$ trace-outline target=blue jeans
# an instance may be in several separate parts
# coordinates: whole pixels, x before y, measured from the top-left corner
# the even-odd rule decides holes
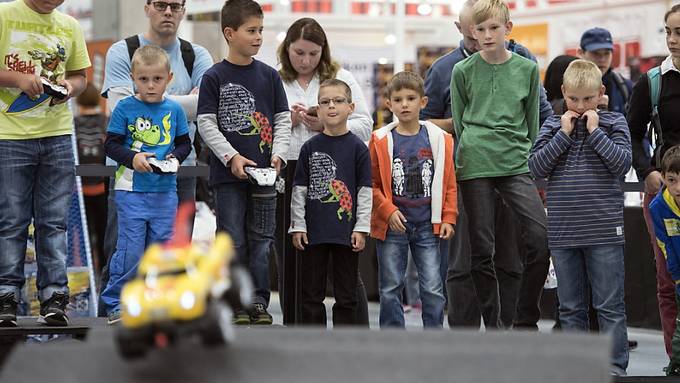
[[[20,300],[20,291],[25,282],[24,272],[28,227],[33,217],[37,265],[37,286],[40,301],[46,300],[55,292],[68,292],[66,266],[67,256],[67,242],[66,229],[71,197],[75,182],[74,154],[70,135],[36,139],[18,140],[0,140],[0,235],[0,293],[14,292],[16,298]]]
[[[214,185],[217,232],[226,232],[232,237],[238,261],[249,269],[252,277],[255,290],[253,299],[253,303],[260,303],[268,307],[270,296],[269,261],[273,247],[276,216],[276,196],[274,187],[261,187],[242,182],[236,182]]]
[[[118,236],[118,223],[115,199],[115,181],[113,177],[109,179],[109,184],[107,200],[107,209],[106,228],[102,244],[104,256],[106,263],[101,272],[100,289],[104,288],[108,282],[109,278],[109,263],[112,256],[116,249],[116,244]],[[177,190],[178,204],[189,201],[195,202],[196,186],[196,179],[191,177],[177,177]],[[104,302],[100,298],[98,315],[102,316],[106,315]],[[193,234],[193,228],[195,215],[191,215],[190,234]]]
[[[148,246],[154,243],[162,243],[171,239],[177,206],[177,193],[173,191],[148,193],[117,190],[115,194],[115,200],[118,218],[118,238],[115,251],[109,263],[109,270],[110,276],[107,284],[101,294],[101,300],[105,307],[107,314],[119,308],[121,291],[124,284],[134,278],[141,257]]]
[[[628,365],[629,358],[624,297],[624,247],[620,245],[609,246],[593,246],[580,248],[560,249],[552,249],[551,252],[558,282],[559,313],[562,329],[568,331],[585,331],[589,330],[588,305],[588,283],[590,283],[592,294],[592,303],[597,313],[600,332],[613,335],[613,348],[612,365],[625,371]]]
[[[408,257],[408,249],[410,248],[418,273],[420,296],[422,304],[422,318],[424,327],[442,327],[445,301],[443,294],[443,286],[440,273],[440,242],[438,237],[434,235],[431,222],[416,224],[405,222],[406,232],[403,234],[388,230],[385,241],[376,241],[379,273],[380,313],[379,323],[381,327],[405,327],[401,295],[403,290]]]

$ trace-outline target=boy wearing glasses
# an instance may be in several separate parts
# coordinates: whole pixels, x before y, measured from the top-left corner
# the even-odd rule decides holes
[[[329,79],[320,84],[318,99],[318,116],[324,127],[322,134],[314,136],[302,146],[297,164],[293,186],[291,210],[291,228],[293,244],[300,252],[301,298],[299,309],[299,323],[326,326],[326,311],[323,301],[326,295],[326,282],[329,259],[332,263],[334,297],[336,301],[333,307],[333,326],[355,324],[357,299],[356,290],[359,254],[364,248],[366,235],[370,230],[370,218],[372,203],[370,157],[364,142],[347,129],[347,121],[354,109],[350,87],[339,79]]]
[[[419,121],[420,110],[426,106],[428,100],[424,93],[423,81],[417,74],[410,72],[400,72],[391,79],[387,87],[387,105],[398,120],[374,132],[369,143],[373,178],[373,200],[375,207],[372,214],[371,235],[377,240],[380,304],[380,327],[405,327],[401,295],[404,285],[409,247],[417,268],[422,305],[422,319],[424,327],[439,328],[443,327],[443,314],[445,301],[440,270],[441,259],[440,240],[448,240],[453,236],[457,215],[457,190],[453,159],[453,137],[429,121]]]
[[[244,168],[249,166],[261,168],[274,167],[278,173],[285,163],[284,159],[287,152],[291,128],[290,111],[281,79],[275,69],[253,58],[258,52],[262,43],[263,13],[259,4],[251,0],[227,0],[221,11],[221,23],[223,34],[229,46],[229,52],[227,58],[211,67],[204,76],[199,93],[198,126],[202,138],[211,150],[210,173],[210,183],[214,190],[217,225],[217,230],[227,232],[233,239],[238,261],[249,268],[255,287],[252,311],[248,313],[242,310],[235,310],[234,319],[235,324],[272,324],[272,317],[267,311],[270,296],[269,281],[269,260],[274,240],[276,205],[276,192],[274,186],[249,183]]]

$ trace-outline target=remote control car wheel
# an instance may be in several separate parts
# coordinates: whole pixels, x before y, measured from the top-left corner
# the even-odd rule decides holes
[[[116,344],[119,351],[123,358],[129,360],[144,357],[149,346],[149,336],[148,331],[131,330],[120,327],[116,333]]]
[[[232,311],[224,302],[217,300],[213,300],[210,305],[206,313],[206,318],[205,325],[201,333],[203,344],[207,346],[215,346],[227,344],[234,340],[235,333],[231,322],[232,320]]]
[[[232,265],[230,271],[231,287],[225,292],[224,297],[227,303],[234,309],[242,308],[245,310],[249,309],[252,303],[252,298],[254,290],[249,272],[242,266],[238,265]]]

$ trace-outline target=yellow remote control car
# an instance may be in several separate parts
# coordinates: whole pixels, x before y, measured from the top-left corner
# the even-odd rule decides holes
[[[248,307],[252,294],[252,284],[248,273],[243,267],[232,265],[233,247],[231,238],[226,233],[219,233],[206,253],[186,240],[180,241],[175,240],[165,245],[156,244],[149,246],[139,263],[136,277],[125,285],[121,293],[121,320],[116,333],[117,346],[122,356],[129,359],[143,356],[151,346],[162,348],[175,341],[179,337],[198,333],[206,346],[225,344],[232,341],[234,336],[232,324],[232,307]]]

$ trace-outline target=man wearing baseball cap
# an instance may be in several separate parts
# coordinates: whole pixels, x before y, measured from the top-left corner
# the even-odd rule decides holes
[[[632,82],[612,70],[611,66],[613,54],[613,42],[612,37],[609,31],[603,28],[596,27],[588,30],[583,33],[580,43],[579,55],[584,59],[594,62],[603,74],[603,83],[606,89],[606,95],[609,101],[605,103],[607,110],[626,114],[626,107],[632,91]]]

